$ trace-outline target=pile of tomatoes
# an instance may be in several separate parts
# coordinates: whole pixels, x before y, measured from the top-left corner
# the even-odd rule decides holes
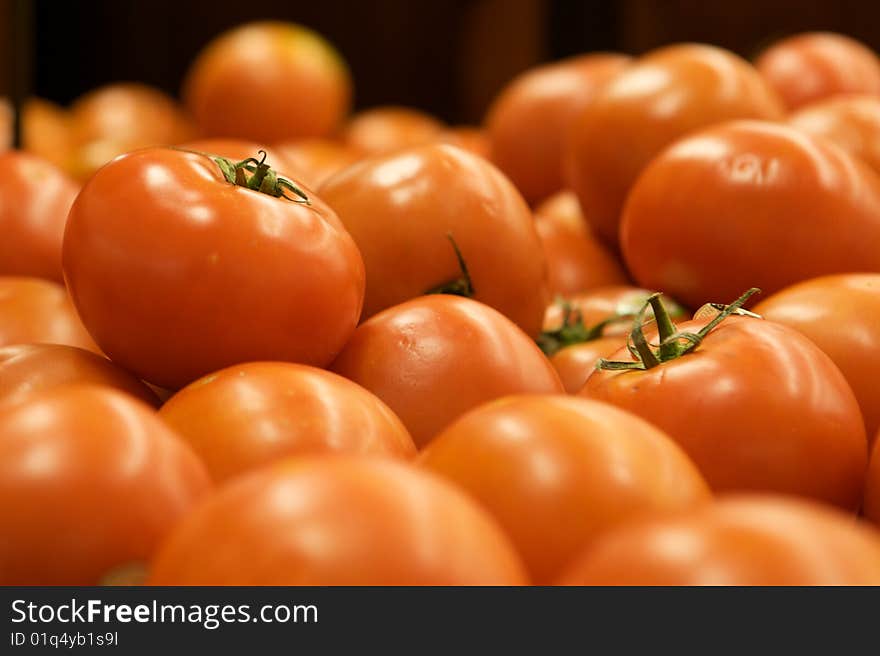
[[[324,38],[298,25],[254,22],[217,37],[192,63],[179,102],[140,84],[116,84],[92,91],[65,109],[35,98],[22,107],[22,148],[0,156],[0,584],[216,585],[880,584],[880,386],[874,381],[880,368],[880,58],[864,46],[838,34],[803,34],[774,44],[752,63],[712,45],[672,45],[636,58],[610,53],[589,54],[534,68],[511,81],[492,103],[482,127],[450,126],[414,108],[387,106],[351,114],[352,83],[344,60]]]

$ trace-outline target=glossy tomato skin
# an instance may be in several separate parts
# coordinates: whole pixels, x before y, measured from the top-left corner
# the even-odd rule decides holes
[[[360,154],[351,147],[329,139],[313,139],[285,141],[274,144],[272,148],[282,156],[288,168],[284,170],[313,188],[317,188],[336,173],[360,160]]]
[[[35,395],[59,386],[80,383],[100,385],[116,389],[154,407],[160,404],[155,393],[138,379],[100,355],[81,348],[57,344],[18,344],[0,348],[0,404],[22,402]]]
[[[486,119],[487,131],[490,139],[492,160],[511,179],[529,203],[540,201],[563,188],[563,153],[569,132],[576,117],[596,95],[599,89],[629,64],[631,59],[623,54],[597,53],[578,56],[532,68],[513,79],[499,94],[489,109]]]
[[[483,505],[499,521],[523,557],[535,584],[551,584],[561,571],[585,546],[615,525],[643,514],[660,513],[692,507],[711,498],[707,485],[687,456],[669,437],[640,418],[605,404],[564,396],[535,395],[509,397],[480,406],[455,421],[425,448],[419,459],[421,465],[455,483]]]
[[[173,149],[145,149],[114,160],[87,183],[71,210],[64,242],[64,269],[72,297],[96,341],[112,360],[150,382],[174,390],[205,374],[239,362],[262,360],[294,361],[321,366],[328,364],[342,347],[357,323],[363,298],[364,272],[357,246],[319,199],[308,205],[228,184],[210,158]]]
[[[13,150],[0,154],[0,271],[0,275],[33,276],[63,282],[61,267],[61,245],[68,212],[78,192],[78,186],[62,171],[49,162],[31,154]]]
[[[337,174],[319,188],[319,195],[333,208],[358,245],[367,270],[367,285],[363,315],[364,320],[380,311],[463,277],[449,237],[453,237],[465,260],[473,282],[474,298],[499,310],[528,333],[537,337],[546,300],[546,270],[540,243],[529,208],[512,185],[494,166],[472,154],[446,144],[433,144],[363,161]]]
[[[433,295],[418,298],[388,309],[360,325],[331,368],[376,394],[401,418],[418,446],[423,446],[453,420],[471,408],[496,398],[516,393],[560,393],[562,389],[558,376],[536,344],[516,326],[492,308],[466,298],[444,295]]]
[[[865,491],[862,508],[862,511],[865,517],[876,524],[880,525],[880,440],[875,437],[866,477]]]
[[[380,459],[339,457],[293,459],[258,471],[229,484],[188,517],[167,540],[154,561],[148,585],[518,585],[528,583],[518,555],[493,519],[470,499],[447,482],[410,466]]]
[[[867,458],[867,444],[862,417],[854,394],[833,362],[804,336],[783,325],[748,317],[730,316],[707,335],[697,350],[648,370],[597,371],[590,376],[580,394],[588,398],[608,402],[643,417],[673,437],[692,458],[714,491],[756,491],[798,494],[855,511],[860,500]],[[679,331],[697,332],[707,321],[703,319],[678,324]],[[611,360],[632,361],[629,351],[623,347]],[[656,343],[656,331],[645,332],[649,343]]]
[[[854,523],[851,517],[824,505],[789,497],[738,495],[678,515],[637,520],[603,536],[576,561],[561,578],[560,583],[565,585],[724,586],[880,585],[880,533],[867,525]]]
[[[434,142],[443,132],[445,128],[444,124],[430,114],[414,108],[393,105],[376,107],[362,111],[352,116],[341,132],[341,141],[349,147],[363,156],[381,155]]]
[[[789,116],[788,121],[790,125],[811,135],[828,139],[851,154],[863,160],[876,172],[880,172],[880,96],[862,95],[847,95],[835,97],[809,104]]]
[[[617,245],[620,213],[629,189],[643,168],[666,146],[691,131],[726,120],[751,118],[773,120],[782,119],[783,113],[780,101],[748,63],[729,52],[709,46],[687,44],[671,46],[654,51],[639,59],[605,85],[593,102],[586,106],[574,124],[569,142],[566,175],[568,186],[576,192],[586,217],[598,235],[610,244]]]
[[[352,91],[349,71],[340,54],[318,34],[297,24],[267,21],[246,24],[224,33],[208,44],[191,65],[184,82],[183,95],[185,104],[207,136],[242,138],[269,143],[286,139],[327,136],[334,131],[350,107]]]
[[[877,385],[876,374],[880,365],[880,274],[842,274],[812,279],[787,288],[757,304],[753,310],[768,320],[787,325],[806,336],[831,358],[843,374],[858,399],[869,439],[873,439],[880,427],[880,390]]]
[[[626,338],[622,335],[611,335],[569,346],[561,349],[550,357],[550,362],[558,374],[566,393],[575,394],[579,392],[595,369],[599,359],[609,357],[618,351],[626,342]]]
[[[880,96],[880,60],[875,53],[862,43],[840,34],[817,32],[796,35],[776,43],[761,54],[755,62],[757,69],[770,86],[774,88],[790,110],[794,110],[812,102],[837,95],[851,93],[867,93]]]
[[[320,369],[297,364],[265,362],[237,365],[209,375],[192,383],[178,392],[161,407],[160,416],[185,439],[206,464],[214,479],[220,482],[287,456],[327,453],[340,453],[384,456],[406,459],[415,456],[416,450],[411,438],[399,419],[382,401],[364,389],[342,377]]]
[[[5,535],[0,544],[0,581],[4,585],[95,585],[114,568],[148,560],[162,538],[211,488],[203,463],[156,416],[150,408],[115,390],[87,385],[54,388],[23,403],[0,408],[0,513]]]
[[[622,220],[621,243],[625,260],[636,281],[644,287],[662,289],[691,307],[734,299],[754,285],[769,295],[791,284],[825,274],[880,269],[880,178],[866,165],[828,142],[816,140],[789,127],[758,122],[736,122],[717,126],[676,143],[651,163],[630,193]]]
[[[47,343],[64,344],[96,351],[97,347],[80,320],[64,287],[51,281],[36,278],[8,276],[0,278],[0,346],[28,343]]]

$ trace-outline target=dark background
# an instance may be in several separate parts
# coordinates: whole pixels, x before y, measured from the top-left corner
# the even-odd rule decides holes
[[[618,50],[635,54],[675,41],[702,41],[724,46],[749,57],[774,38],[803,30],[825,29],[844,32],[880,49],[880,3],[870,0],[619,0],[279,0],[261,3],[247,0],[0,0],[0,93],[11,94],[15,85],[56,102],[67,103],[91,88],[110,81],[140,80],[176,94],[189,61],[210,38],[234,25],[251,20],[271,18],[296,21],[320,31],[340,49],[355,75],[357,108],[386,103],[408,104],[430,111],[450,122],[478,122],[494,93],[516,73],[535,63],[590,50]]]

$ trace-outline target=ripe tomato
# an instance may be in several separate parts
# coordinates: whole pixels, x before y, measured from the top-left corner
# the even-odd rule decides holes
[[[437,436],[421,454],[419,461],[424,467],[451,480],[473,496],[500,522],[524,559],[535,584],[550,584],[581,549],[615,525],[640,515],[692,507],[711,498],[707,486],[687,456],[669,437],[640,418],[607,405],[568,396],[513,396],[485,404],[462,416]]]
[[[624,213],[621,232],[623,254],[633,276],[643,287],[662,289],[692,307],[737,296],[741,290],[754,284],[769,294],[800,281],[825,274],[855,271],[880,271],[880,178],[866,165],[827,142],[816,140],[790,127],[758,122],[735,122],[711,128],[678,142],[653,161],[631,191]]]
[[[818,32],[800,34],[779,41],[762,53],[755,62],[758,70],[764,78],[778,93],[789,109],[796,109],[809,103],[836,95],[848,93],[866,93],[880,95],[880,60],[875,53],[863,44],[851,38],[839,34]]]
[[[617,352],[625,343],[625,337],[618,335],[611,335],[598,337],[564,347],[552,354],[548,354],[551,363],[559,376],[566,394],[576,394],[582,389],[586,381],[595,369],[598,362],[601,358],[606,358]]]
[[[287,456],[317,453],[344,453],[409,458],[417,453],[412,440],[402,423],[384,403],[363,388],[335,374],[308,366],[286,363],[251,363],[231,367],[200,379],[181,390],[162,406],[160,416],[185,439],[206,464],[214,479],[220,481]]]
[[[0,403],[19,403],[52,388],[73,383],[90,383],[114,388],[153,406],[159,406],[159,400],[152,390],[136,378],[104,357],[77,347],[53,344],[19,344],[0,348]]]
[[[258,360],[288,360],[323,366],[335,357],[357,324],[365,286],[363,264],[354,242],[318,198],[311,204],[296,201],[293,192],[282,198],[228,183],[217,164],[208,157],[173,149],[155,148],[129,153],[101,169],[84,187],[71,210],[64,242],[64,270],[71,294],[84,321],[104,351],[118,364],[160,387],[176,389],[205,374],[236,363]]]
[[[26,402],[0,409],[0,516],[4,537],[0,542],[0,585],[94,585],[115,568],[148,559],[164,535],[209,491],[210,482],[201,462],[148,407],[119,392],[89,384],[52,388]]]
[[[880,97],[864,95],[851,95],[831,98],[808,105],[791,115],[788,120],[790,125],[813,136],[827,138],[851,154],[860,158],[876,171],[880,173]]]
[[[599,236],[611,244],[617,244],[620,212],[629,189],[641,171],[664,147],[693,130],[729,119],[746,118],[781,119],[784,111],[778,99],[749,64],[732,53],[709,46],[688,44],[666,47],[643,56],[611,80],[583,110],[574,125],[569,139],[566,179],[570,188],[576,192],[587,219]]]
[[[342,57],[329,42],[313,31],[293,23],[267,21],[247,24],[223,33],[208,44],[191,65],[184,82],[183,95],[187,106],[207,136],[236,137],[271,143],[287,139],[326,136],[333,132],[351,106],[352,86],[349,71]]]
[[[73,138],[70,111],[42,98],[31,97],[27,100],[21,109],[20,123],[21,135],[21,149],[49,161],[69,173],[73,164]]]
[[[461,148],[486,159],[490,159],[491,148],[488,136],[484,129],[468,126],[454,126],[443,130],[437,137],[437,140]]]
[[[756,305],[754,311],[766,319],[794,328],[807,337],[829,356],[845,377],[859,402],[869,439],[873,439],[880,426],[880,388],[877,384],[876,373],[880,364],[880,274],[843,274],[812,279],[785,289]]]
[[[527,583],[523,568],[512,546],[492,518],[459,490],[442,480],[410,466],[384,459],[337,457],[294,459],[257,471],[226,486],[181,523],[156,555],[148,583],[155,585],[515,585]]]
[[[529,202],[539,201],[563,188],[563,154],[568,135],[577,116],[593,99],[601,88],[631,62],[630,58],[620,54],[601,53],[583,55],[532,68],[513,79],[497,96],[489,109],[486,119],[487,130],[490,138],[492,159],[517,187]]]
[[[644,518],[628,524],[603,536],[575,562],[561,579],[561,583],[569,585],[620,585],[657,586],[707,585],[766,586],[817,585],[880,585],[880,533],[866,525],[853,523],[852,518],[823,505],[794,498],[746,495],[729,498],[674,516]]]
[[[56,283],[41,279],[22,277],[0,277],[0,346],[28,343],[47,343],[64,344],[96,351],[97,347],[83,326],[64,288]]]
[[[286,171],[313,188],[317,188],[334,174],[359,160],[361,155],[352,148],[341,143],[327,139],[307,139],[301,140],[286,141],[274,144],[273,149],[279,153],[286,163],[287,167]]]
[[[509,181],[488,162],[459,148],[442,144],[434,144],[367,159],[337,174],[319,188],[319,195],[335,210],[361,250],[368,276],[363,315],[365,319],[384,309],[433,290],[455,291],[470,296],[501,311],[531,335],[538,336],[546,300],[545,264],[531,212]],[[460,251],[470,276],[464,275],[454,247]]]
[[[0,247],[0,275],[35,276],[63,282],[61,267],[61,245],[68,212],[78,191],[78,186],[59,169],[46,160],[21,151],[8,151],[0,155]]]
[[[644,337],[648,344],[639,345],[640,367],[627,370],[596,370],[587,380],[581,395],[613,404],[641,416],[669,434],[688,452],[714,491],[770,491],[808,496],[854,510],[860,501],[867,458],[867,442],[858,403],[844,377],[827,355],[800,333],[786,326],[748,316],[721,316],[712,319],[702,318],[675,325],[663,317]],[[611,359],[636,367],[634,356],[625,346]],[[666,341],[665,353],[646,346]],[[699,336],[691,340],[667,336],[684,333]]]
[[[873,447],[866,476],[865,492],[863,501],[862,510],[865,517],[877,524],[880,524],[880,440],[875,436]]]
[[[418,446],[424,445],[457,417],[477,405],[506,395],[522,393],[555,393],[563,391],[560,382],[550,363],[531,339],[501,314],[489,307],[468,299],[449,295],[433,295],[421,297],[388,309],[360,325],[332,366],[333,370],[361,385],[378,396],[401,418]]]
[[[425,144],[434,141],[442,134],[445,127],[443,123],[425,112],[412,108],[397,106],[382,106],[356,113],[343,129],[341,136],[343,142],[364,156],[378,155]]]

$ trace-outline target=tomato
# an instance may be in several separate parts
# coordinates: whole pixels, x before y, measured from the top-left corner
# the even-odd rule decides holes
[[[8,151],[0,155],[0,265],[0,275],[35,276],[63,282],[61,267],[61,245],[68,212],[78,191],[78,186],[59,169],[49,162],[33,155],[19,151]]]
[[[352,117],[344,128],[341,135],[342,141],[350,147],[365,156],[385,154],[399,150],[425,144],[434,141],[442,135],[445,128],[444,124],[429,114],[413,108],[397,106],[380,106],[360,112]]]
[[[758,122],[736,122],[717,126],[678,142],[652,162],[631,191],[624,213],[621,233],[623,254],[631,273],[642,287],[662,289],[692,307],[737,296],[743,288],[756,285],[769,295],[791,284],[820,275],[854,271],[880,271],[880,178],[866,165],[827,142],[816,140],[790,127]]]
[[[877,524],[880,524],[880,440],[875,435],[874,444],[872,450],[866,477],[865,491],[863,500],[862,511],[865,517]]]
[[[550,361],[559,376],[566,394],[576,394],[582,389],[587,379],[595,369],[598,361],[602,358],[606,358],[617,352],[625,343],[625,337],[618,335],[611,335],[592,339],[567,346],[548,356]]]
[[[569,139],[566,178],[569,187],[577,194],[586,218],[598,235],[610,244],[617,245],[621,209],[629,189],[645,166],[666,146],[689,132],[724,120],[741,118],[782,119],[783,111],[780,101],[749,64],[732,53],[709,46],[688,44],[667,47],[650,53],[639,59],[611,80],[584,109],[574,123]]]
[[[488,136],[483,129],[470,126],[455,126],[442,130],[436,138],[441,142],[456,146],[486,159],[490,159],[491,147]]]
[[[103,350],[115,362],[153,384],[174,390],[208,373],[243,361],[282,360],[324,366],[336,356],[357,324],[364,291],[364,266],[354,242],[319,198],[307,205],[288,189],[284,198],[228,183],[217,164],[208,157],[175,149],[157,148],[132,152],[105,166],[86,184],[70,211],[63,252],[65,276],[81,317]]]
[[[640,515],[689,508],[711,498],[706,484],[686,455],[669,437],[640,418],[608,405],[568,396],[513,396],[485,404],[462,416],[437,436],[421,453],[420,464],[456,483],[491,512],[512,539],[536,584],[549,584],[582,548],[617,524]]]
[[[12,147],[13,143],[13,136],[14,117],[12,105],[6,98],[0,96],[0,153]]]
[[[555,371],[535,343],[504,316],[489,307],[469,299],[448,295],[433,295],[417,298],[386,310],[360,325],[331,368],[376,394],[401,418],[418,446],[422,446],[460,415],[480,404],[506,395],[522,393],[557,393],[563,390]]]
[[[201,462],[148,407],[119,392],[90,385],[76,385],[51,389],[25,402],[0,409],[0,516],[4,537],[0,544],[0,585],[96,585],[115,568],[147,560],[167,532],[209,491],[210,482]]]
[[[274,144],[273,149],[277,151],[286,162],[288,167],[287,171],[313,188],[317,188],[334,174],[359,160],[361,155],[352,148],[341,143],[327,139],[307,139],[301,140],[286,141]]]
[[[631,62],[630,58],[620,54],[600,53],[578,56],[529,69],[512,80],[497,96],[490,107],[485,120],[490,140],[492,159],[517,187],[529,202],[539,201],[563,188],[563,154],[568,135],[577,116],[591,102],[603,85],[624,69]]]
[[[806,336],[830,357],[844,375],[859,402],[866,428],[866,434],[872,439],[880,427],[880,388],[877,384],[876,373],[880,364],[880,274],[842,274],[812,279],[785,289],[757,304],[753,310],[768,320],[787,325]]]
[[[552,295],[568,295],[607,285],[625,285],[629,280],[616,256],[600,241],[593,234],[583,219],[575,196],[569,192],[559,192],[535,211],[535,226],[541,241],[548,268],[548,287]]]
[[[454,291],[468,295],[501,311],[527,332],[537,337],[546,300],[546,271],[540,243],[529,208],[508,180],[487,161],[453,146],[432,144],[362,161],[337,174],[319,188],[319,195],[335,210],[360,249],[368,273],[363,318],[367,318],[384,309],[433,290]],[[456,247],[466,263],[467,276],[456,256]]]
[[[54,343],[80,347],[95,351],[97,347],[82,324],[64,288],[56,283],[41,279],[22,277],[0,277],[0,346],[28,343]]]
[[[809,103],[836,95],[848,93],[866,93],[880,95],[880,60],[875,53],[863,44],[851,38],[835,33],[820,32],[799,34],[779,41],[762,53],[755,62],[759,72],[778,93],[789,109],[796,109]]]
[[[576,561],[562,577],[560,582],[567,585],[705,586],[880,585],[880,532],[853,522],[851,517],[820,504],[784,497],[747,495],[728,498],[673,516],[642,518],[603,536]]]
[[[384,459],[337,457],[293,459],[256,472],[226,486],[182,522],[157,553],[148,582],[155,585],[515,585],[526,583],[523,567],[509,541],[487,513],[452,485],[410,466]]]
[[[718,316],[710,322],[706,317],[677,325],[662,320],[643,336],[650,345],[667,340],[669,352],[656,351],[643,344],[638,352],[640,365],[625,346],[610,359],[634,367],[628,370],[595,370],[579,394],[632,411],[668,433],[687,451],[714,491],[764,491],[803,495],[854,510],[860,501],[867,458],[867,443],[863,422],[854,393],[830,358],[803,335],[785,326],[749,316]],[[684,332],[697,337],[692,341],[667,337]]]
[[[791,115],[788,121],[790,125],[813,136],[827,138],[851,154],[860,158],[876,171],[880,173],[880,97],[864,95],[834,97],[808,105]]]
[[[403,424],[385,404],[372,394],[344,378],[316,368],[286,363],[251,363],[231,367],[198,380],[177,393],[161,407],[160,416],[186,440],[204,461],[215,480],[223,480],[287,456],[317,453],[345,453],[409,458],[415,455],[415,447]]]
[[[44,159],[69,172],[73,164],[73,139],[70,112],[54,103],[41,98],[32,97],[25,102],[21,110],[21,148],[26,151]]]
[[[19,403],[52,388],[73,383],[89,383],[114,388],[153,406],[160,405],[156,394],[142,382],[104,357],[77,347],[53,344],[19,344],[0,348],[0,403]]]

